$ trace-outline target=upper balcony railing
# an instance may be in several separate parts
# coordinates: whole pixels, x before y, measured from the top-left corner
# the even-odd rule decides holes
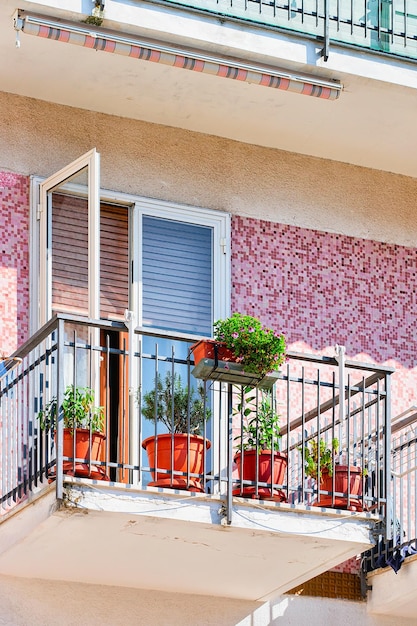
[[[241,379],[232,366],[206,357],[197,367],[190,346],[200,338],[126,327],[123,323],[100,322],[58,314],[15,354],[21,358],[0,377],[0,518],[54,480],[59,500],[64,495],[66,475],[104,481],[150,491],[161,488],[176,489],[180,496],[184,489],[223,499],[226,522],[230,523],[233,499],[239,497],[287,503],[296,511],[310,506],[331,507],[380,515],[390,530],[391,496],[390,405],[390,369],[346,361],[341,347],[335,358],[288,353],[288,360],[275,379],[255,388],[251,379]],[[102,436],[97,440],[92,426],[74,436],[73,423],[74,415],[74,391],[87,388],[94,390],[95,404],[102,406]],[[315,465],[310,452],[318,445],[331,450],[326,456],[330,471],[325,470],[326,455]],[[84,450],[80,451],[74,445],[84,436]],[[194,461],[190,452],[200,451],[200,461]],[[180,457],[186,462],[182,468],[173,463]],[[174,433],[183,433],[178,447]],[[88,418],[95,412],[87,408]]]
[[[417,60],[417,0],[352,0],[348,1],[332,0],[291,0],[287,2],[280,2],[276,0],[163,0],[171,3],[205,11],[227,17],[236,18],[261,25],[280,28],[317,38],[323,45],[323,56],[327,58],[331,41],[339,43],[366,48],[370,50],[391,54]]]

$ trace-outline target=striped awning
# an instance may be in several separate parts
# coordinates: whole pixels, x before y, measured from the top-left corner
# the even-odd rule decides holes
[[[118,54],[136,59],[158,63],[174,67],[283,90],[329,100],[337,99],[343,87],[341,83],[334,81],[323,81],[316,77],[292,74],[276,68],[259,66],[224,57],[220,58],[207,55],[203,52],[197,50],[174,48],[158,42],[133,38],[129,36],[124,37],[119,34],[103,28],[94,26],[94,31],[91,26],[51,18],[19,10],[14,18],[15,29],[24,33],[109,53]]]

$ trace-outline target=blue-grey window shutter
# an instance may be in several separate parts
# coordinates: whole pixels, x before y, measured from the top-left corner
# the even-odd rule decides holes
[[[143,325],[183,332],[191,332],[210,336],[212,332],[212,228],[187,223],[147,216],[143,216],[143,245],[142,268],[143,290]]]

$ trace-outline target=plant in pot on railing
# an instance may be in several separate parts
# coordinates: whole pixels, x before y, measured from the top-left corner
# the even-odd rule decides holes
[[[202,367],[201,378],[208,377],[235,383],[254,386],[258,385],[269,389],[276,381],[275,374],[285,359],[285,336],[265,326],[255,317],[238,313],[234,313],[231,317],[216,321],[214,325],[214,340],[201,340],[191,347],[196,365],[205,358],[207,365],[207,371]],[[209,375],[210,367],[214,370]]]
[[[142,443],[142,447],[146,450],[153,478],[150,486],[164,487],[194,491],[205,491],[200,479],[205,470],[205,453],[211,446],[210,441],[202,436],[205,424],[211,416],[211,412],[206,404],[203,386],[196,388],[183,385],[179,374],[167,372],[164,379],[158,374],[155,387],[143,395],[142,413],[147,420],[156,423],[160,423],[169,431],[146,438]]]
[[[107,479],[105,473],[99,465],[92,464],[91,462],[100,460],[102,444],[105,439],[103,432],[104,422],[104,408],[94,404],[94,391],[88,387],[76,387],[70,384],[65,391],[62,404],[63,422],[63,456],[75,459],[82,459],[78,461],[63,461],[63,473],[98,479]],[[53,398],[39,414],[40,425],[43,430],[50,430],[55,432],[58,408],[57,399]]]
[[[279,501],[286,501],[286,496],[283,490],[276,487],[285,483],[286,478],[287,456],[279,451],[281,439],[279,421],[279,416],[274,409],[272,390],[261,390],[257,392],[248,386],[242,393],[242,400],[237,405],[235,412],[241,419],[241,433],[235,438],[237,442],[237,451],[234,457],[241,483],[233,490],[234,495]]]
[[[348,466],[334,462],[339,450],[339,442],[337,438],[333,438],[329,444],[323,438],[310,440],[304,450],[305,475],[315,481],[320,492],[314,506],[354,510],[359,511],[363,510],[362,499],[363,477],[367,473],[359,467],[352,465]]]

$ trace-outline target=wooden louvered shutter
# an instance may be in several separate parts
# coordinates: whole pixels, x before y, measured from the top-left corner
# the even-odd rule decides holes
[[[88,315],[88,225],[87,200],[74,196],[54,193],[53,197],[52,220],[52,306],[53,312],[64,312]],[[102,318],[123,319],[125,309],[128,308],[128,278],[129,274],[128,227],[128,208],[110,205],[102,203],[100,209],[100,314]]]
[[[55,193],[53,197],[52,218],[52,308],[53,312],[66,312],[87,315],[88,311],[88,224],[87,199]]]
[[[100,301],[101,318],[114,319],[124,318],[124,313],[129,305],[129,287],[128,283],[129,273],[128,226],[128,208],[102,204],[100,216],[100,284],[101,288]]]

